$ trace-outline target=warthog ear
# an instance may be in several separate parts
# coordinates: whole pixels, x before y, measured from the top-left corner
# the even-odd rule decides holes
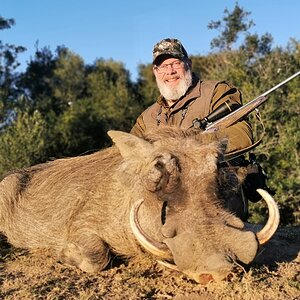
[[[133,135],[132,134],[120,131],[110,130],[108,134],[115,144],[119,150],[123,158],[146,158],[149,154],[153,147],[151,144],[143,139]]]

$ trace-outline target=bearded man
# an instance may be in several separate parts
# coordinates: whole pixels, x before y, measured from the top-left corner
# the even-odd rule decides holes
[[[145,131],[157,126],[176,126],[186,130],[194,128],[195,120],[199,119],[203,119],[224,103],[231,104],[242,105],[241,93],[238,89],[225,81],[209,80],[200,80],[192,71],[192,62],[181,42],[176,39],[167,38],[159,42],[154,46],[153,53],[153,71],[160,94],[156,102],[144,111],[138,118],[131,131],[132,134],[143,137]],[[239,152],[239,150],[249,147],[253,144],[253,136],[250,124],[246,120],[242,120],[225,129],[220,136],[228,139],[226,154],[233,154]],[[246,219],[247,215],[247,205],[245,198],[234,204],[228,204],[227,207],[233,208],[242,219]],[[237,165],[240,160],[239,158],[231,161],[232,165]]]
[[[145,130],[157,126],[169,125],[170,126],[177,126],[183,129],[188,129],[193,128],[194,120],[204,118],[224,103],[242,104],[241,93],[237,88],[224,81],[207,80],[201,81],[192,71],[192,62],[189,58],[187,52],[180,41],[176,39],[167,38],[159,42],[154,46],[153,53],[153,71],[158,88],[161,94],[155,103],[145,110],[138,118],[131,131],[132,134],[142,137]],[[250,124],[247,121],[243,120],[227,128],[222,134],[228,139],[227,154],[245,148],[253,144],[253,136]]]

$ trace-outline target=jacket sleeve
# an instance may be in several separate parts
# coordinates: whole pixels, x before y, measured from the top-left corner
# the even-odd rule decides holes
[[[142,114],[137,118],[136,122],[132,128],[130,132],[132,134],[139,137],[143,137],[145,131],[145,127],[146,127],[144,123],[143,116],[143,114]]]
[[[253,144],[253,134],[252,129],[250,123],[246,120],[242,120],[225,129],[219,133],[219,137],[223,137],[228,139],[227,153],[242,149],[247,147]],[[242,104],[242,99],[240,91],[236,88],[232,86],[225,82],[221,82],[216,86],[211,103],[210,111],[212,112],[227,100],[234,103]]]
[[[155,103],[154,104],[150,106],[140,114],[130,132],[130,133],[139,137],[144,138],[146,129],[150,131],[153,127],[153,129],[157,128],[157,121],[156,117],[158,112],[160,109],[160,105],[159,105]]]

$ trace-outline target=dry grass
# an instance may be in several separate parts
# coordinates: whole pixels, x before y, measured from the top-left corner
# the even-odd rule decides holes
[[[106,299],[171,299],[180,300],[184,299],[199,300],[203,299],[234,300],[244,299],[249,300],[276,300],[300,300],[300,228],[281,228],[275,237],[258,257],[257,262],[246,270],[242,269],[237,273],[233,274],[230,280],[219,283],[210,283],[204,286],[187,279],[182,274],[163,268],[148,258],[141,261],[133,260],[126,262],[114,261],[108,269],[95,275],[86,274],[77,269],[60,264],[55,258],[50,251],[41,250],[30,253],[10,247],[4,240],[0,241],[1,248],[0,253],[0,299],[78,299],[83,300]]]

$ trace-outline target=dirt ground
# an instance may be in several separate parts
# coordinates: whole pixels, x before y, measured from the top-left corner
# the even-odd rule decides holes
[[[281,300],[300,300],[300,227],[279,228],[271,241],[262,249],[254,263],[246,268],[241,268],[232,274],[228,280],[220,283],[210,283],[206,285],[200,285],[186,278],[180,273],[165,268],[149,258],[125,260],[115,259],[107,269],[94,275],[84,273],[77,269],[62,264],[57,261],[50,251],[41,250],[30,253],[23,250],[13,248],[0,236],[0,299],[11,299],[15,300],[22,299],[90,299],[173,299],[177,300],[188,299],[194,300],[226,299],[267,300],[272,299]]]

